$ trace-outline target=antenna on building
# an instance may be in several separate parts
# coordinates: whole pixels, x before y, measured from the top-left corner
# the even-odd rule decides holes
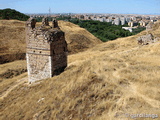
[[[48,18],[50,22],[51,14],[51,9],[50,6],[48,12],[49,10]]]
[[[51,17],[51,8],[49,6],[49,17]]]

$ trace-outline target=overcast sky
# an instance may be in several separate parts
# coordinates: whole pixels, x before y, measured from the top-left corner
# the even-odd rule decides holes
[[[160,0],[0,0],[0,9],[8,8],[15,9],[21,12],[26,13],[48,13],[50,7],[51,10],[51,13],[113,13],[132,14],[159,14],[160,16]]]

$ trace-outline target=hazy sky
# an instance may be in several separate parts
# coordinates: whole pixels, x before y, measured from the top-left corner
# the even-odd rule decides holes
[[[146,14],[155,14],[155,13],[160,15],[160,0],[0,0],[0,9],[9,8],[15,9],[21,12],[26,13],[48,13],[49,9],[50,7],[51,9],[51,13],[127,13]]]

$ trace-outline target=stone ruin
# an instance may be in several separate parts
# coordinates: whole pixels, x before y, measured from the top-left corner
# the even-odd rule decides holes
[[[59,29],[57,20],[54,19],[52,22],[52,26],[50,26],[47,18],[43,18],[42,23],[42,25],[38,27],[36,27],[36,20],[33,18],[29,18],[29,19],[26,23],[26,38],[27,48],[26,57],[27,61],[28,77],[30,83],[34,82],[38,80],[49,78],[53,77],[53,76],[61,73],[67,66],[67,44],[65,40],[65,33]]]
[[[155,22],[150,22],[146,27],[146,29],[147,31],[152,30],[154,23]]]
[[[146,33],[147,31],[146,35],[141,36],[137,38],[138,44],[142,45],[146,45],[160,41],[160,37],[158,33],[154,32],[156,29],[160,29],[160,22],[155,22],[157,23],[151,22],[146,26]]]
[[[141,37],[137,38],[138,44],[142,45],[146,45],[152,43],[154,43],[156,40],[152,34],[151,33],[146,35],[140,36]]]

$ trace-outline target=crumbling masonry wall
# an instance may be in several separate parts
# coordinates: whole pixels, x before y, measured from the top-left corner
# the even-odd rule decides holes
[[[148,34],[141,36],[137,38],[138,44],[143,45],[147,45],[151,43],[154,43],[158,40],[156,39],[155,38],[151,33],[149,34]]]
[[[39,80],[49,78],[60,73],[64,70],[67,65],[67,44],[65,40],[65,36],[64,32],[60,30],[58,26],[58,23],[55,19],[53,22],[52,27],[50,26],[49,25],[47,18],[44,18],[40,27],[35,27],[36,22],[34,18],[30,18],[26,23],[26,36],[27,50],[26,54],[27,62],[27,66],[28,72],[29,82],[33,82]]]

